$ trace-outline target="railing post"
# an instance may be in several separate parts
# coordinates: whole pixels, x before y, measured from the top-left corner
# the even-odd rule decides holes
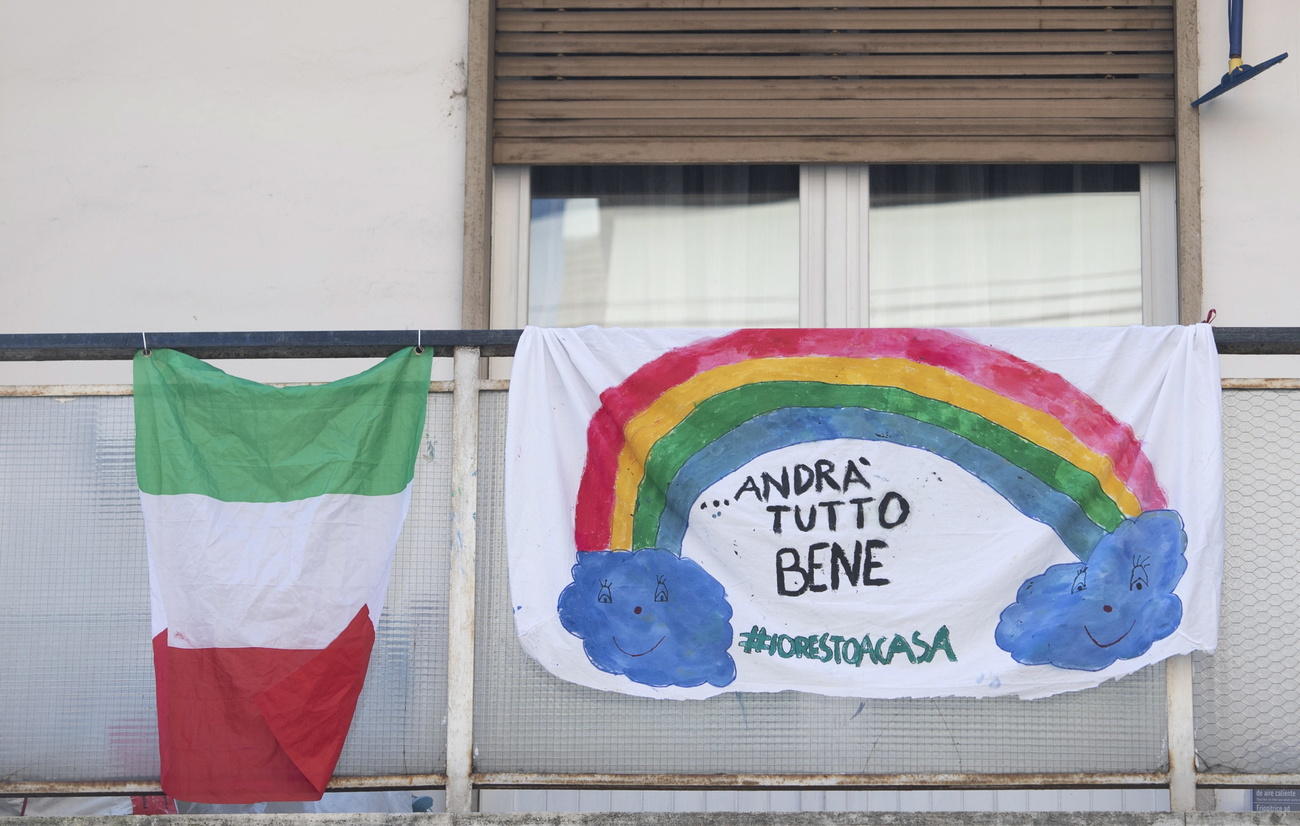
[[[1193,696],[1193,675],[1191,655],[1180,655],[1167,659],[1165,673],[1167,696],[1167,732],[1168,736],[1170,811],[1179,812],[1196,811],[1196,783]]]
[[[455,347],[454,354],[452,473],[451,480],[451,517],[452,527],[448,607],[449,615],[447,669],[448,683],[446,775],[446,810],[455,814],[471,812],[474,807],[471,779],[473,752],[476,530],[477,504],[480,353],[477,347]]]

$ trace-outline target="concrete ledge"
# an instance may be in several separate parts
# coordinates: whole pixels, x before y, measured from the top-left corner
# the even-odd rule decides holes
[[[939,826],[949,824],[968,824],[972,826],[1029,826],[1036,823],[1057,826],[1251,826],[1261,825],[1300,826],[1300,813],[1143,813],[1097,812],[1000,813],[957,812],[945,813],[856,813],[852,812],[754,813],[711,812],[707,813],[529,813],[459,815],[439,814],[291,814],[60,817],[36,818],[44,826],[242,826],[413,826],[413,820],[420,826],[640,826]],[[31,817],[0,817],[0,826],[33,826]]]

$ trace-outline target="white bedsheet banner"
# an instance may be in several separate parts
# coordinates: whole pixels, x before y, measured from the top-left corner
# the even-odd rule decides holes
[[[558,677],[593,688],[681,700],[731,691],[793,690],[861,697],[1044,695],[1091,687],[1170,656],[1216,646],[1223,543],[1219,372],[1211,329],[1199,326],[1158,328],[899,330],[733,330],[526,329],[515,356],[509,403],[506,509],[512,605],[521,642],[530,655]]]

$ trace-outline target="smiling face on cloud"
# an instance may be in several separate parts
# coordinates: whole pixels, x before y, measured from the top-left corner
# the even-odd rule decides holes
[[[1064,668],[1098,671],[1121,659],[1133,658],[1146,652],[1155,641],[1168,637],[1178,626],[1182,617],[1182,602],[1173,592],[1187,567],[1184,551],[1187,541],[1180,516],[1171,510],[1155,510],[1125,521],[1112,533],[1103,538],[1084,563],[1056,564],[1021,585],[1014,603],[1003,611],[995,635],[997,644],[1019,662],[1028,665],[1049,664]]]
[[[578,563],[572,568],[573,580],[561,593],[558,604],[560,621],[566,630],[582,639],[587,658],[599,669],[651,686],[727,685],[735,679],[736,665],[728,651],[732,640],[731,609],[721,585],[697,563],[666,550],[649,548],[631,552],[592,551],[578,553]]]

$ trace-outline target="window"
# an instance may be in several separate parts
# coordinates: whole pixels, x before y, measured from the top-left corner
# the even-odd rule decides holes
[[[500,167],[496,170],[492,318],[494,326],[599,324],[625,326],[816,326],[1106,325],[1177,321],[1173,170],[1166,164],[1076,164],[988,165],[887,164],[883,165],[576,166]]]
[[[556,327],[595,323],[613,326],[792,326],[799,322],[799,172],[795,166],[654,166],[574,167],[535,167],[531,173],[527,317],[530,323]]]

